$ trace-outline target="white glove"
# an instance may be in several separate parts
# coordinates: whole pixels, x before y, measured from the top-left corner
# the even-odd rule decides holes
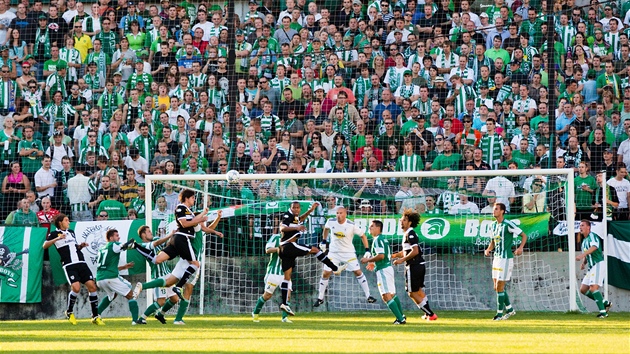
[[[327,243],[325,242],[321,242],[319,245],[320,250],[325,253],[327,249]]]
[[[371,258],[372,256],[370,251],[366,251],[363,257],[364,258]]]

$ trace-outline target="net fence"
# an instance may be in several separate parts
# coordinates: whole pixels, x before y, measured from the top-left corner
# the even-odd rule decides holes
[[[554,217],[564,221],[563,215],[551,207],[566,199],[564,179],[559,175],[540,174],[512,180],[510,176],[488,177],[475,177],[483,188],[475,191],[450,185],[460,184],[469,177],[450,177],[445,180],[447,188],[423,187],[419,178],[367,178],[299,180],[300,175],[292,175],[295,179],[261,179],[231,183],[226,180],[211,181],[197,180],[198,190],[191,183],[153,180],[157,192],[162,184],[166,189],[193,188],[197,190],[197,209],[201,210],[206,202],[212,218],[221,209],[223,217],[217,228],[224,236],[206,235],[204,290],[193,297],[194,306],[201,306],[204,313],[248,313],[265,288],[265,273],[269,256],[265,254],[265,244],[272,235],[279,233],[280,219],[292,201],[299,200],[304,212],[315,202],[321,203],[305,221],[306,230],[297,242],[306,245],[320,244],[324,226],[329,219],[335,218],[337,209],[344,206],[348,212],[348,218],[366,233],[368,224],[375,219],[384,222],[383,233],[391,243],[393,252],[401,251],[402,232],[399,220],[402,209],[411,208],[421,212],[422,220],[417,229],[422,241],[421,248],[427,262],[426,291],[435,307],[440,309],[467,310],[492,309],[495,301],[491,278],[491,258],[484,257],[483,250],[488,246],[492,219],[492,203],[502,198],[485,189],[499,178],[515,190],[505,201],[510,207],[509,219],[514,220],[528,234],[527,253],[516,258],[514,275],[510,286],[519,308],[538,311],[564,311],[569,309],[569,284],[567,238],[553,233]],[[379,297],[375,274],[361,266],[361,270],[367,277],[370,290],[365,294],[352,271],[333,276],[326,290],[324,306],[314,309],[313,304],[319,293],[323,266],[313,257],[299,258],[293,277],[292,304],[299,311],[351,311],[385,309],[385,305],[379,302],[372,304],[365,302],[368,295]],[[404,266],[395,266],[397,292],[404,293]],[[353,241],[358,259],[365,251],[358,234]],[[527,212],[528,206],[532,199],[539,203],[540,212]],[[278,302],[270,301],[265,304],[265,311],[278,311]],[[288,195],[281,189],[285,182],[287,187],[295,187],[296,194]],[[164,194],[156,192],[154,198],[159,210]],[[405,298],[404,305],[411,308],[412,302]],[[527,183],[531,186],[526,190],[518,182]],[[164,227],[165,221],[155,219],[153,224],[160,223]]]

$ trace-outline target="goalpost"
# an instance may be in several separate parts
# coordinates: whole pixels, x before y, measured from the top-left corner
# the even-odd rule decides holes
[[[306,221],[307,230],[300,241],[314,246],[321,241],[321,230],[327,218],[334,217],[334,206],[345,206],[348,210],[348,218],[361,227],[371,241],[366,229],[371,220],[378,219],[384,222],[383,235],[389,239],[394,252],[399,251],[402,235],[399,223],[399,208],[409,206],[423,212],[417,229],[427,265],[426,291],[434,308],[449,310],[489,310],[496,306],[491,277],[491,259],[484,257],[483,251],[489,242],[488,226],[492,223],[492,214],[427,214],[432,196],[440,209],[451,208],[460,202],[463,194],[480,209],[492,201],[492,193],[484,190],[489,180],[499,201],[505,200],[512,206],[507,218],[515,218],[529,238],[524,255],[516,256],[513,275],[508,287],[515,309],[538,311],[578,311],[575,229],[573,169],[535,169],[523,170],[337,173],[275,174],[241,174],[238,184],[228,184],[224,175],[146,175],[147,225],[155,226],[152,214],[156,199],[169,182],[176,188],[188,188],[197,192],[198,209],[208,206],[211,215],[216,215],[216,210],[222,210],[223,218],[217,229],[225,235],[224,239],[204,234],[205,256],[201,260],[201,276],[192,299],[191,308],[198,306],[200,314],[215,313],[249,313],[264,290],[264,277],[268,256],[263,252],[266,239],[278,229],[279,217],[293,200],[299,200],[304,213],[315,200],[321,205]],[[315,311],[353,311],[385,309],[381,301],[370,305],[351,271],[332,278],[327,289],[325,303]],[[317,296],[322,267],[313,256],[299,258],[293,277],[292,307],[299,312],[313,311],[312,305]],[[404,295],[403,266],[395,266],[397,291],[406,308],[413,305]],[[535,200],[532,195],[542,196],[544,207],[541,213],[525,213],[524,202]],[[568,237],[554,236],[548,223],[566,222]],[[369,279],[371,295],[379,299],[375,274],[360,267]],[[458,186],[463,178],[463,185],[473,189],[468,182],[474,178],[481,186],[476,192],[466,191],[448,183],[455,181]],[[518,186],[511,198],[504,198],[498,187],[509,189],[506,181]],[[277,295],[265,304],[263,312],[278,311]],[[358,236],[354,240],[358,258],[365,253]],[[542,190],[529,190],[533,182],[542,182]],[[272,198],[258,200],[266,194],[272,194]],[[401,198],[405,193],[411,197]]]

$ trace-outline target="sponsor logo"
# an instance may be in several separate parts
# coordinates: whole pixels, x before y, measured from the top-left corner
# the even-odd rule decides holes
[[[447,220],[440,218],[430,218],[423,222],[421,226],[421,232],[424,237],[433,240],[437,240],[447,236],[450,230],[450,224]]]

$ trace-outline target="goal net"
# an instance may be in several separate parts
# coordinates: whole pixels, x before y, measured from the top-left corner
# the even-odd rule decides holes
[[[490,241],[493,202],[504,202],[509,208],[507,218],[515,221],[528,237],[525,254],[515,257],[513,276],[508,286],[515,309],[536,311],[567,311],[577,309],[576,298],[575,242],[572,237],[555,235],[552,231],[558,222],[566,222],[569,235],[573,235],[573,200],[573,177],[571,169],[529,170],[408,172],[387,173],[291,174],[242,174],[236,183],[228,183],[224,175],[147,176],[147,201],[165,207],[161,196],[174,195],[184,187],[197,191],[197,209],[209,208],[209,219],[215,219],[218,210],[222,210],[222,218],[216,229],[225,236],[205,235],[202,276],[196,287],[191,306],[199,308],[200,313],[249,313],[264,290],[266,266],[269,258],[264,252],[267,238],[279,232],[280,215],[288,210],[291,202],[298,200],[304,213],[315,202],[320,204],[305,220],[306,230],[298,242],[309,246],[320,244],[325,221],[335,217],[337,208],[346,207],[350,219],[365,233],[371,246],[368,224],[375,219],[383,221],[383,235],[389,240],[393,252],[400,251],[403,232],[399,222],[403,208],[412,208],[422,215],[417,229],[426,263],[425,290],[434,308],[446,310],[494,310],[496,300],[491,279],[491,257],[485,257],[483,251]],[[352,271],[347,271],[339,276],[332,276],[325,293],[325,303],[316,308],[312,307],[320,290],[322,264],[313,256],[299,258],[292,279],[292,307],[298,311],[354,311],[387,309],[381,300],[371,304]],[[414,306],[405,294],[403,265],[395,266],[396,291],[406,307]],[[374,272],[367,271],[362,263],[361,270],[368,279],[370,295],[380,298]],[[165,228],[168,222],[154,217],[165,212],[147,212],[148,223],[156,228]],[[272,300],[266,303],[263,312],[278,311],[279,289]],[[363,257],[365,249],[358,234],[354,239],[357,258]],[[148,210],[156,210],[157,206],[147,205]]]

